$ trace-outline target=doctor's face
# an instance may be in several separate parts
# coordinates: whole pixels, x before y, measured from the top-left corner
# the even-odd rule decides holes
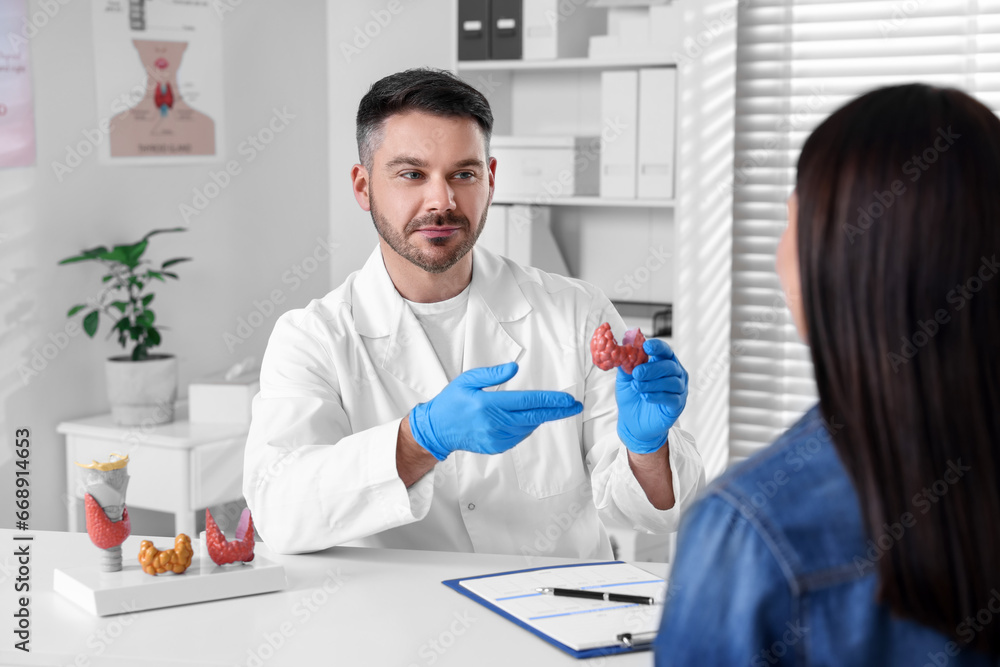
[[[366,179],[355,176],[355,194],[363,209],[370,210],[377,232],[393,251],[415,265],[431,273],[443,273],[456,264],[471,250],[483,229],[493,190],[495,162],[487,156],[481,129],[472,118],[445,117],[419,112],[408,112],[389,117],[384,123],[381,141],[374,152],[372,168]],[[355,167],[360,176],[367,171],[362,167]]]

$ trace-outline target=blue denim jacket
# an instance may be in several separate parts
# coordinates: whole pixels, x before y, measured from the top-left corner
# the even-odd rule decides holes
[[[817,405],[774,444],[716,480],[683,521],[666,605],[655,647],[656,666],[716,665],[761,667],[775,665],[983,666],[999,664],[927,627],[891,615],[887,607],[875,602],[877,559],[893,548],[903,526],[889,526],[888,536],[870,542],[862,523],[857,495],[839,459]],[[989,610],[991,624],[960,627],[956,633],[968,642],[977,631],[1000,632],[1000,593],[996,593],[995,609]],[[918,522],[923,507],[914,505],[913,515]]]

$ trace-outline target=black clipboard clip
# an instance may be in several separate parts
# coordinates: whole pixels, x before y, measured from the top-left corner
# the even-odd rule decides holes
[[[652,644],[657,636],[657,632],[650,632],[648,633],[622,633],[617,635],[616,640],[621,644],[628,648],[633,648],[644,647]]]

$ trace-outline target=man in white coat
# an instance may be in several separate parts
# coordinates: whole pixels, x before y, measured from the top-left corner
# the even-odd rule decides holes
[[[592,362],[589,343],[594,330],[605,321],[620,335],[625,325],[607,298],[590,284],[521,266],[475,246],[492,199],[497,163],[488,156],[493,117],[485,97],[447,72],[419,68],[392,75],[375,83],[359,104],[357,132],[360,160],[351,173],[356,200],[371,215],[381,239],[365,265],[329,294],[279,317],[267,346],[245,454],[244,493],[262,539],[277,553],[298,553],[345,545],[597,558],[613,555],[602,518],[655,534],[677,530],[679,516],[705,482],[703,467],[692,438],[675,425],[687,398],[687,374],[666,343],[655,339],[645,342],[650,359],[632,372],[599,370]]]

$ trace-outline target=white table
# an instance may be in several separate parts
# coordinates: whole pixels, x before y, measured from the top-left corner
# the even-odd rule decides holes
[[[124,427],[116,425],[108,414],[60,423],[56,431],[65,435],[69,531],[83,530],[78,521],[78,510],[83,498],[77,462],[107,461],[111,452],[130,455],[128,471],[131,477],[126,496],[126,506],[169,512],[175,515],[175,533],[184,533],[196,538],[197,512],[207,507],[242,499],[243,454],[248,428],[245,424],[192,423],[187,420],[186,407],[177,411],[177,419],[169,424]]]
[[[262,667],[319,665],[392,667],[427,666],[571,666],[634,667],[653,664],[649,651],[579,661],[440,583],[445,579],[539,566],[581,562],[570,559],[511,556],[338,547],[313,554],[293,556],[273,555],[259,542],[256,553],[284,565],[289,585],[285,591],[101,618],[91,615],[52,591],[52,571],[70,559],[80,564],[99,562],[99,553],[85,534],[32,531],[31,582],[31,655],[12,650],[11,632],[0,647],[0,664],[105,666],[190,664]],[[9,579],[0,586],[0,614],[10,620],[16,603],[10,580],[17,569],[13,548],[16,531],[0,529],[0,576]],[[126,558],[135,558],[141,536],[131,536],[122,547]],[[636,563],[657,576],[665,576],[665,564]]]

